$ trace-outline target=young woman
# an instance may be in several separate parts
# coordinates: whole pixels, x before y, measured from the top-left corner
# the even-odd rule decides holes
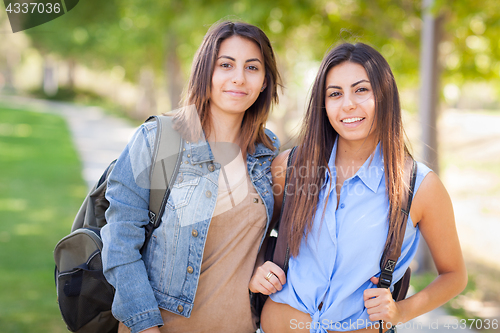
[[[148,222],[148,206],[150,190],[136,181],[138,170],[148,169],[154,147],[156,128],[155,123],[147,123],[139,128],[118,160],[109,180],[106,196],[111,204],[105,215],[108,223],[102,230],[104,272],[107,279],[116,289],[112,310],[114,315],[120,322],[119,332],[255,332],[256,326],[251,313],[248,286],[258,252],[273,213],[274,200],[272,194],[270,165],[278,150],[279,142],[272,132],[264,128],[272,104],[278,100],[277,91],[280,79],[271,45],[265,34],[257,27],[241,22],[222,22],[212,27],[205,37],[194,59],[185,106],[174,118],[174,126],[183,136],[182,161],[177,178],[169,197],[160,227],[155,230],[144,253],[140,253],[145,234],[144,227]]]
[[[275,264],[268,262],[257,268],[249,286],[251,291],[272,294],[265,304],[261,318],[261,327],[265,333],[308,331],[312,332],[372,330],[376,332],[379,319],[386,323],[385,329],[394,330],[389,324],[403,323],[443,304],[462,291],[467,283],[466,271],[455,226],[451,201],[439,177],[422,163],[418,163],[415,190],[401,253],[394,273],[393,284],[401,278],[414,257],[421,235],[428,244],[439,276],[423,290],[404,300],[395,303],[388,289],[377,288],[380,262],[390,223],[397,223],[406,186],[403,175],[404,160],[410,157],[404,141],[399,98],[395,80],[387,62],[378,52],[369,46],[360,43],[339,45],[328,53],[323,60],[314,84],[298,147],[294,155],[289,183],[299,190],[286,198],[282,223],[286,223],[291,256],[287,275]],[[284,172],[289,151],[279,155],[273,162],[272,171],[276,186],[283,188],[285,181]],[[282,198],[278,194],[274,207],[280,207]]]

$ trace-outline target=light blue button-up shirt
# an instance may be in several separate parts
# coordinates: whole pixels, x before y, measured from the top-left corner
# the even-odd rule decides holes
[[[380,262],[388,232],[388,221],[389,203],[386,189],[382,149],[379,143],[373,154],[357,172],[354,176],[346,180],[341,188],[338,209],[336,209],[337,197],[335,186],[336,173],[335,162],[337,147],[336,141],[328,164],[332,174],[327,171],[325,183],[320,191],[318,206],[312,229],[308,237],[302,240],[298,257],[290,257],[286,283],[281,291],[271,295],[273,301],[287,304],[303,312],[311,315],[312,321],[310,332],[347,331],[365,328],[373,324],[369,319],[363,300],[363,293],[365,289],[376,287],[369,279],[380,274]],[[420,237],[418,226],[414,227],[410,216],[408,220],[401,254],[394,273],[393,284],[401,278],[415,255]],[[417,163],[418,168],[415,189],[415,194],[424,178],[431,170],[422,163]],[[290,328],[309,327],[306,323],[290,321]],[[324,221],[320,220],[324,212]],[[328,185],[331,179],[333,186]],[[323,303],[321,310],[317,308]]]

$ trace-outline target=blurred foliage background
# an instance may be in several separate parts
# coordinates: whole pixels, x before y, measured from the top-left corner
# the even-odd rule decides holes
[[[43,322],[41,332],[57,332],[63,330],[55,302],[47,303],[47,297],[55,292],[45,279],[52,268],[50,255],[56,241],[66,233],[85,193],[83,182],[72,178],[66,183],[71,195],[59,199],[49,179],[41,173],[42,185],[53,200],[49,205],[62,206],[56,218],[64,224],[45,229],[38,226],[36,234],[45,233],[45,245],[32,247],[36,238],[26,238],[26,229],[10,228],[11,222],[22,218],[26,225],[40,223],[35,214],[27,214],[31,201],[40,197],[30,190],[33,181],[17,172],[42,162],[30,159],[11,140],[21,123],[35,130],[39,124],[56,124],[57,120],[13,115],[12,110],[2,104],[2,97],[23,96],[97,106],[137,124],[149,116],[177,108],[190,70],[191,61],[207,30],[214,23],[222,19],[242,20],[259,26],[269,37],[275,50],[284,85],[279,104],[274,110],[268,125],[287,147],[293,143],[293,138],[305,109],[308,93],[322,57],[329,48],[340,42],[362,42],[372,45],[384,55],[393,69],[401,93],[407,133],[417,157],[421,148],[419,114],[419,75],[422,21],[422,1],[418,0],[172,0],[107,0],[81,0],[74,9],[57,19],[13,35],[3,4],[0,4],[0,170],[7,175],[2,179],[0,203],[0,248],[13,252],[11,244],[17,240],[30,243],[29,247],[16,248],[19,258],[31,256],[32,251],[47,254],[38,266],[27,262],[34,270],[42,270],[43,290],[16,303],[16,296],[23,288],[2,288],[0,306],[0,332],[26,332],[35,330],[34,322]],[[441,176],[453,200],[459,233],[473,283],[464,293],[448,305],[462,316],[500,319],[500,248],[495,237],[500,231],[500,0],[435,0],[432,10],[440,23],[438,56],[440,85],[437,92],[440,96],[439,145]],[[40,274],[23,266],[0,282],[8,286],[16,281],[16,274]],[[73,169],[76,157],[66,151],[64,159]],[[2,257],[1,272],[10,270],[12,262]],[[27,195],[7,193],[12,186],[20,186]],[[71,139],[62,131],[58,140],[65,142]],[[47,137],[56,133],[49,129]]]

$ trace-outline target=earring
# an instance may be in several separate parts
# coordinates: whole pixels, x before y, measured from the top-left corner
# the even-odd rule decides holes
[[[263,86],[262,87],[260,91],[263,92],[263,90],[267,87]]]

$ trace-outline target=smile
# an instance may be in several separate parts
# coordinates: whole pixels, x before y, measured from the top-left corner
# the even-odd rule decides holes
[[[355,118],[347,118],[340,121],[344,123],[350,124],[361,121],[362,120],[366,118],[361,117],[357,117]]]
[[[231,90],[228,90],[224,91],[224,92],[232,96],[239,97],[248,95],[247,94],[247,93],[243,91]]]

